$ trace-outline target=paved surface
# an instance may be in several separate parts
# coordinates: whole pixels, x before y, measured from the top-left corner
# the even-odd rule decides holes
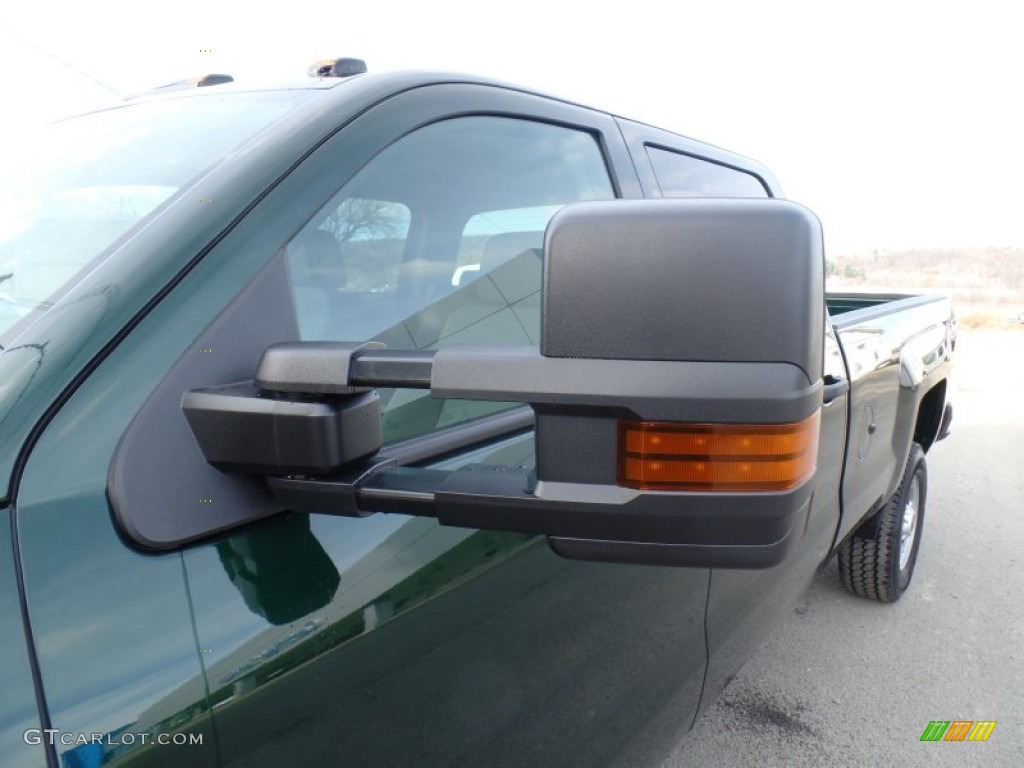
[[[665,768],[732,766],[1024,766],[1024,331],[961,332],[955,357],[953,436],[930,451],[926,527],[913,584],[895,605],[873,603],[847,594],[839,583],[834,561],[820,574],[792,616],[745,667]],[[984,743],[921,743],[920,738],[930,720],[997,720],[990,739]]]

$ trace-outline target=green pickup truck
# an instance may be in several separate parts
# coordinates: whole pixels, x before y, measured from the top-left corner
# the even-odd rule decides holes
[[[218,76],[56,123],[4,158],[0,181],[0,747],[4,766],[476,766],[655,765],[673,749],[832,555],[852,592],[891,603],[908,588],[921,540],[927,484],[925,453],[949,431],[950,302],[941,296],[825,296],[822,228],[812,213],[784,199],[775,178],[759,163],[698,141],[506,84],[449,74],[367,73],[357,60],[321,64],[306,81],[253,90]]]

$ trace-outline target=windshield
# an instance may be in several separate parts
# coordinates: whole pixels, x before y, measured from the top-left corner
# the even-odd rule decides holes
[[[0,151],[0,342],[18,320],[34,310],[49,308],[97,258],[176,193],[255,134],[312,95],[311,91],[279,91],[256,93],[238,93],[137,103],[67,119]]]

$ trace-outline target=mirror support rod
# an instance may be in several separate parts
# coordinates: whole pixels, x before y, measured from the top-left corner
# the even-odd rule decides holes
[[[804,418],[821,403],[821,380],[810,382],[799,367],[785,363],[742,363],[630,359],[622,360],[546,357],[537,347],[460,345],[438,350],[388,350],[378,342],[289,342],[268,347],[256,372],[255,386],[269,398],[352,396],[378,387],[429,388],[433,397],[529,403],[534,406],[563,406],[594,407],[651,420],[701,421],[714,412],[722,422],[794,422]]]
[[[435,350],[387,350],[381,342],[293,342],[273,345],[265,351],[256,372],[255,383],[260,390],[271,395],[348,395],[378,387],[415,388],[430,389]]]
[[[803,527],[803,515],[767,514],[762,501],[734,499],[735,512],[747,515],[748,525],[738,528],[733,520],[716,513],[698,498],[689,500],[701,514],[679,514],[678,504],[665,496],[654,499],[619,489],[602,489],[586,502],[537,496],[537,481],[532,469],[474,464],[452,471],[395,466],[389,459],[378,458],[353,471],[326,478],[267,477],[267,485],[276,499],[289,510],[306,513],[364,517],[377,511],[436,518],[442,525],[549,535],[575,541],[619,541],[641,546],[657,541],[662,564],[704,567],[765,568],[780,562],[799,538],[794,532]],[[805,513],[808,494],[804,491],[801,506]]]

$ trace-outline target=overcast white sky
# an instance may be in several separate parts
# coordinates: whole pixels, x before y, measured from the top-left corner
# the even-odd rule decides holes
[[[118,0],[19,2],[0,19],[0,140],[30,122],[78,111],[93,104],[203,72],[227,72],[239,80],[300,74],[317,58],[349,55],[366,59],[371,70],[410,68],[457,70],[502,78],[651,123],[757,158],[772,168],[789,197],[810,206],[823,220],[829,252],[942,246],[1024,246],[1024,225],[1018,189],[1024,166],[1019,10],[1015,2],[984,0],[967,3],[862,0],[857,3],[732,0],[609,3],[520,0],[498,3],[453,0],[313,3],[275,2],[270,13],[251,3],[212,0],[159,3]]]

